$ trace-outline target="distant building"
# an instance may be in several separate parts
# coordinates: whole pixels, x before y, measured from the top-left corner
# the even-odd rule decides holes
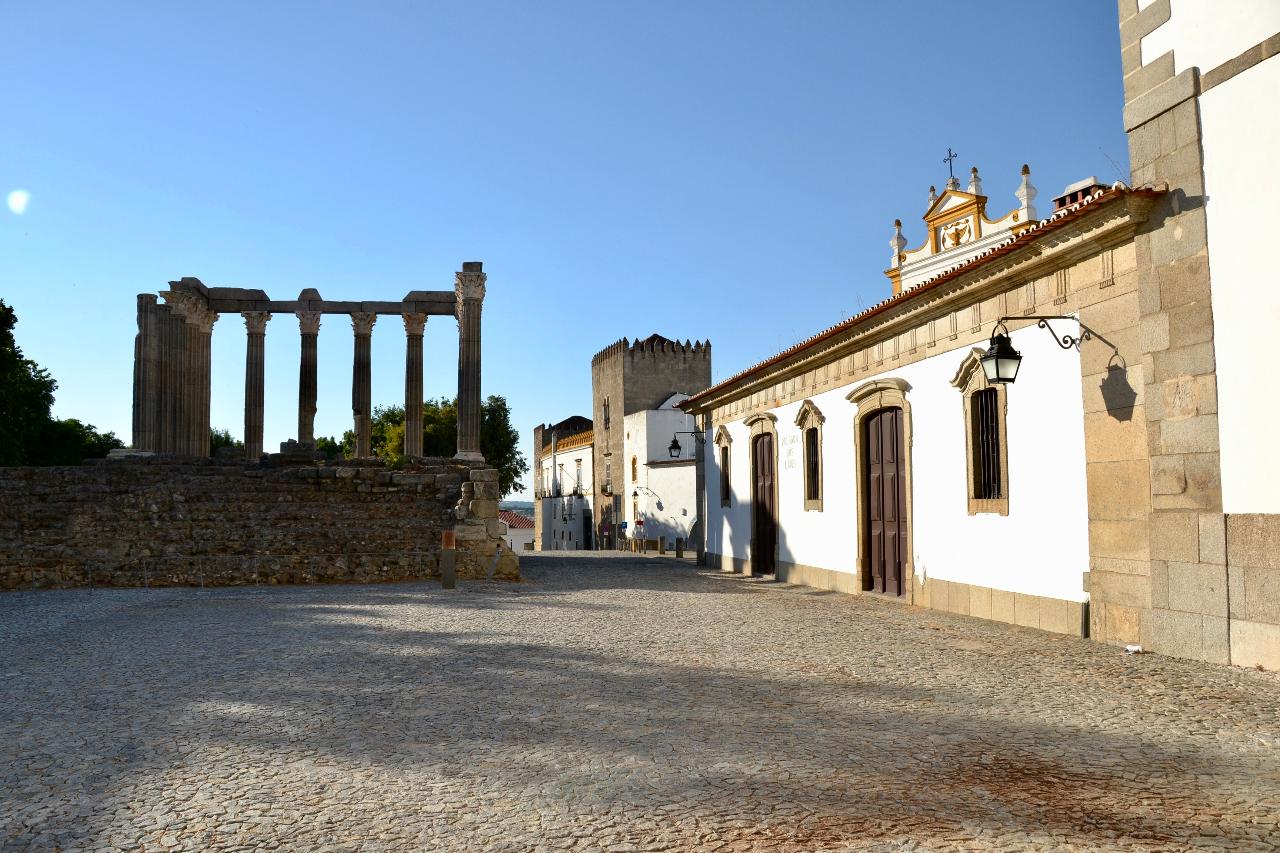
[[[696,501],[680,508],[689,510],[690,516],[666,517],[649,491],[632,498],[639,485],[664,496],[664,507],[676,500],[640,477],[640,463],[661,462],[675,430],[663,436],[656,431],[659,424],[693,430],[691,419],[684,420],[668,406],[656,419],[627,420],[635,413],[661,411],[674,394],[691,395],[711,386],[711,343],[701,341],[680,343],[655,333],[642,340],[620,339],[594,355],[591,366],[593,409],[595,428],[594,465],[596,493],[598,497],[597,538],[603,548],[623,547],[622,523],[633,529],[637,520],[664,517],[664,529],[686,529],[674,522],[688,518],[696,521]],[[687,462],[654,476],[664,484],[684,476],[693,488],[696,472]],[[629,423],[640,423],[644,439],[628,437]],[[690,436],[682,436],[686,452],[693,453],[695,443]],[[671,484],[672,496],[681,491]],[[646,477],[656,469],[646,468]],[[631,471],[634,458],[637,470]],[[657,535],[646,532],[648,539]]]
[[[696,482],[696,443],[692,437],[695,426],[694,417],[675,407],[690,395],[681,393],[672,395],[658,407],[633,413],[623,419],[625,466],[621,493],[630,508],[628,538],[664,539],[672,545],[676,539],[690,540],[699,517]],[[671,450],[672,438],[681,432],[679,453],[673,456]]]
[[[499,519],[505,527],[503,537],[509,549],[516,552],[522,552],[526,550],[532,550],[534,542],[534,521],[527,516],[510,510],[499,510]]]
[[[534,430],[535,514],[534,523],[535,551],[594,549],[593,432],[591,420],[580,416],[573,416],[553,425],[538,425]]]

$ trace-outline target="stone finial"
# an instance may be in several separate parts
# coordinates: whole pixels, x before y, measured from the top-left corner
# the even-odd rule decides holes
[[[1024,222],[1035,221],[1038,217],[1033,203],[1038,191],[1030,182],[1030,170],[1028,165],[1024,164],[1021,171],[1022,176],[1020,185],[1015,194],[1019,202],[1019,212]]]
[[[902,224],[900,219],[894,219],[894,234],[889,243],[892,251],[890,268],[895,268],[901,266],[901,254],[903,250],[907,245],[907,241],[902,233]]]
[[[260,335],[265,334],[265,328],[272,316],[270,312],[257,311],[242,312],[248,334],[255,335]]]
[[[928,204],[930,208],[937,202],[938,198],[937,192],[935,186],[931,185],[929,188]]]
[[[412,336],[423,336],[428,318],[428,314],[414,313],[406,313],[402,313],[406,334]]]
[[[363,312],[355,312],[350,315],[353,330],[357,336],[366,336],[370,335],[377,319],[377,315],[373,313]]]
[[[322,316],[321,312],[315,311],[299,311],[295,313],[299,323],[300,333],[307,335],[317,335],[320,328]]]
[[[945,186],[946,190],[959,190],[959,184],[958,180],[953,176],[949,177]]]
[[[979,175],[978,168],[975,166],[971,168],[971,175],[967,190],[970,193],[977,195],[982,195],[983,193],[980,176]]]

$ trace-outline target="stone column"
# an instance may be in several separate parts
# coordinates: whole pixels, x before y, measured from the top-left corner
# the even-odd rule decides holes
[[[166,339],[163,351],[165,429],[161,445],[163,452],[181,455],[189,455],[189,427],[188,412],[190,404],[187,394],[186,380],[188,373],[189,346],[188,329],[185,317],[187,309],[187,296],[185,292],[169,290],[161,292],[166,304]]]
[[[138,294],[137,299],[137,313],[138,331],[135,343],[132,445],[134,449],[151,451],[156,449],[155,421],[157,412],[156,361],[156,309],[157,297],[152,294]]]
[[[271,316],[270,312],[242,312],[247,331],[247,345],[245,391],[245,422],[244,439],[246,460],[257,461],[263,453],[264,408],[264,359],[265,327]]]
[[[376,314],[359,312],[351,314],[352,326],[355,336],[353,366],[352,405],[355,439],[354,455],[358,458],[365,458],[371,455],[371,332],[377,318]]]
[[[300,311],[295,313],[299,321],[301,340],[301,353],[299,379],[298,425],[298,442],[302,445],[314,447],[314,420],[317,409],[317,345],[318,333],[321,322],[321,313],[317,311]]]
[[[218,318],[218,314],[204,306],[193,312],[189,312],[188,321],[193,324],[194,354],[192,361],[194,370],[190,382],[193,401],[191,431],[191,448],[193,455],[207,457],[210,452],[211,340],[212,329]]]
[[[423,456],[423,337],[428,315],[404,313],[403,318],[407,337],[405,387],[405,429],[403,453],[408,457]]]
[[[456,458],[461,460],[484,461],[479,444],[481,409],[481,313],[486,281],[481,262],[464,262],[462,271],[456,273],[455,285],[456,303],[455,311],[459,327],[458,407],[458,433]]]

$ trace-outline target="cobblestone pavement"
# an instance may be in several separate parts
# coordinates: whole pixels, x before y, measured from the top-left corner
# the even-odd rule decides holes
[[[80,590],[0,595],[0,850],[459,850],[690,851],[1278,849],[1280,836],[1280,682],[1277,675],[1122,652],[1079,640],[855,597],[706,572],[669,559],[542,555],[524,560],[525,584],[440,590],[435,584],[194,590]]]

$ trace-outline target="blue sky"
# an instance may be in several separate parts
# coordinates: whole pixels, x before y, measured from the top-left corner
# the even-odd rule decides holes
[[[920,241],[927,186],[945,182],[947,146],[959,152],[957,175],[979,165],[993,212],[1010,209],[1021,163],[1030,163],[1042,213],[1063,186],[1084,176],[1128,179],[1115,3],[859,3],[847,2],[541,2],[110,4],[0,3],[6,47],[0,55],[0,194],[31,193],[22,215],[0,207],[0,295],[19,312],[18,342],[60,382],[55,412],[129,436],[135,295],[187,274],[212,285],[260,288],[281,299],[313,286],[332,299],[397,299],[410,289],[448,289],[462,260],[483,260],[489,279],[484,319],[484,392],[508,396],[528,455],[534,424],[590,412],[590,355],[623,335],[712,339],[714,378],[723,378],[883,298],[891,222],[900,216],[912,246]],[[270,449],[296,432],[297,321],[281,315],[268,326],[266,444]],[[348,322],[331,316],[321,330],[318,435],[350,428],[351,329]],[[225,315],[215,327],[212,421],[241,435],[245,339],[242,319]],[[387,317],[374,329],[374,402],[403,402],[404,333],[399,320]],[[452,395],[456,381],[456,326],[450,318],[432,318],[426,337],[426,393]]]

